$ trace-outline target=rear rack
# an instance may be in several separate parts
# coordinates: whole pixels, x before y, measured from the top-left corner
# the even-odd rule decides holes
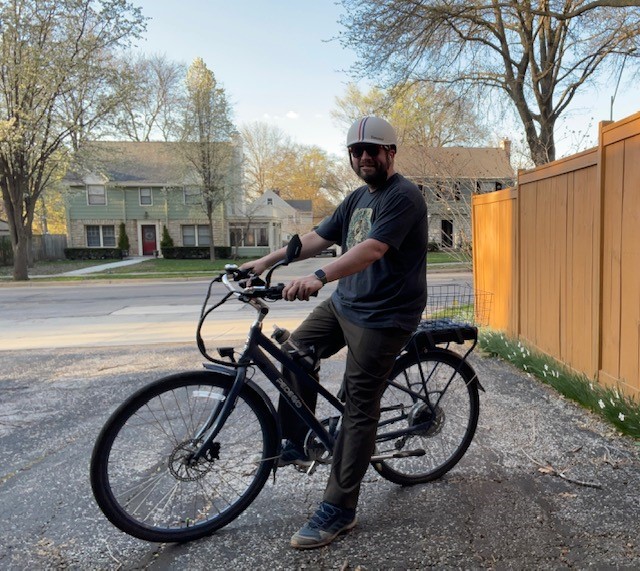
[[[478,331],[477,327],[470,324],[458,322],[449,318],[439,318],[437,319],[427,319],[421,321],[414,335],[415,338],[425,337],[426,344],[430,347],[440,344],[454,342],[458,344],[462,344],[467,340],[477,341]]]

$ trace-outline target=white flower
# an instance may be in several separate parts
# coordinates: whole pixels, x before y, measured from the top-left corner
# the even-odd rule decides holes
[[[527,371],[528,369],[527,365],[525,364],[523,364],[524,370]]]
[[[548,365],[546,363],[544,366],[545,371],[548,371],[549,369]]]
[[[625,420],[625,416],[621,411],[618,415],[618,417],[620,421],[624,421]]]
[[[601,398],[598,402],[598,404],[602,410],[603,409],[605,408],[605,404]]]
[[[615,397],[618,401],[620,398],[619,394],[617,390],[618,389],[614,390]]]
[[[613,399],[609,399],[613,407],[614,406],[615,408],[615,403]]]

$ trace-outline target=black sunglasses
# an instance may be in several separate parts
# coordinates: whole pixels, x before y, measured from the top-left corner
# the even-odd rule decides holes
[[[366,143],[364,144],[356,144],[348,148],[351,155],[355,158],[360,159],[365,151],[369,157],[376,158],[382,148],[388,149],[390,147],[386,146],[377,144]]]

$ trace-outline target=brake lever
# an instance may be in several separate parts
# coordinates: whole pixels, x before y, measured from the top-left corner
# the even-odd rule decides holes
[[[242,276],[238,275],[235,280],[239,282],[240,287],[245,288],[250,287],[263,286],[267,283],[258,276]]]

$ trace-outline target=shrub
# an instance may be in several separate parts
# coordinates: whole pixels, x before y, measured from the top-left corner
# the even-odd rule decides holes
[[[436,242],[429,242],[428,245],[427,251],[430,252],[439,252],[440,250],[440,245]]]
[[[162,253],[164,258],[169,259],[208,259],[210,256],[210,248],[207,246],[191,247],[162,247]],[[231,247],[227,246],[215,246],[214,251],[215,257],[221,259],[230,259],[231,255]]]
[[[126,232],[126,227],[124,222],[121,222],[119,228],[119,234],[118,241],[117,245],[119,249],[123,250],[123,255],[128,255],[129,250],[130,248],[130,244],[128,236]]]
[[[66,258],[70,260],[95,260],[118,259],[123,259],[123,251],[119,248],[65,248],[64,251]]]
[[[167,248],[173,248],[174,246],[174,242],[168,231],[167,227],[163,224],[163,229],[162,238],[160,244],[164,256],[164,249]]]

